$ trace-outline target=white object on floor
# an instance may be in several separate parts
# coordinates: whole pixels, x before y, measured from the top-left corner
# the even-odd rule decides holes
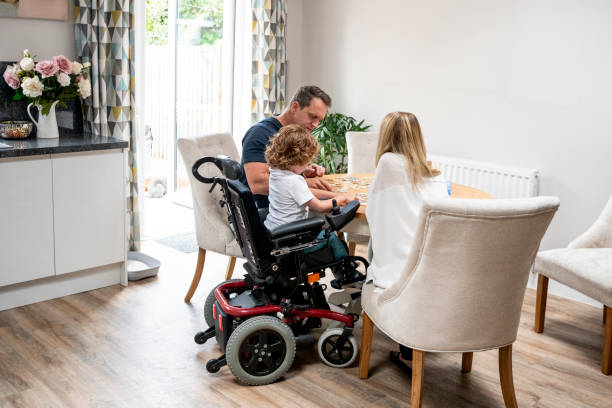
[[[157,275],[161,264],[158,260],[148,255],[134,251],[129,251],[126,266],[128,274],[128,281],[134,281]]]
[[[165,177],[153,177],[150,182],[148,188],[148,197],[159,198],[163,197],[167,192],[167,181]]]
[[[150,267],[150,266],[140,261],[128,259],[127,261],[127,265],[128,271],[132,271],[136,272],[151,268]]]

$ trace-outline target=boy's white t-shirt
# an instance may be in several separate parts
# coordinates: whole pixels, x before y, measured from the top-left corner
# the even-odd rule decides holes
[[[308,218],[308,208],[305,204],[314,197],[303,176],[294,173],[288,170],[282,170],[271,167],[269,181],[269,212],[264,223],[267,228],[271,230],[276,227],[287,223]]]

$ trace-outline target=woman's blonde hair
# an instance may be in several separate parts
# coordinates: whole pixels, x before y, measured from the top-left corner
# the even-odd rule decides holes
[[[390,152],[400,154],[405,157],[407,163],[410,179],[414,189],[421,186],[425,177],[429,178],[434,177],[440,174],[438,170],[431,167],[431,164],[427,160],[426,150],[419,123],[415,115],[407,112],[391,112],[385,116],[381,124],[376,156],[376,166],[384,153]]]
[[[281,128],[275,136],[271,138],[265,152],[265,157],[268,164],[272,167],[288,171],[290,166],[307,164],[319,153],[319,145],[315,138],[308,132],[298,125],[289,125]]]

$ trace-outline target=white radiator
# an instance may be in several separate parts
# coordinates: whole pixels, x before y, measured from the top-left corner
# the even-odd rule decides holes
[[[441,171],[443,177],[452,182],[474,187],[489,194],[494,198],[519,198],[535,196],[539,195],[539,175],[537,170],[507,166],[437,155],[429,155],[433,167]]]

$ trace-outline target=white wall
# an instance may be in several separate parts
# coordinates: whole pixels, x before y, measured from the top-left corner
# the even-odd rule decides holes
[[[413,0],[387,0],[374,2],[366,0],[311,0],[301,2],[301,44],[288,44],[302,51],[300,69],[290,64],[289,75],[292,84],[304,82],[319,85],[333,97],[333,110],[363,118],[377,129],[384,115],[394,109],[414,112],[419,118],[430,152],[537,169],[541,172],[541,194],[560,196],[561,206],[541,245],[543,249],[564,246],[594,221],[612,192],[612,2],[605,0],[492,1],[478,0],[424,2]],[[290,24],[298,18],[293,15],[288,18]]]
[[[288,102],[299,86],[309,84],[302,83],[304,59],[303,58],[303,15],[303,4],[302,0],[288,0],[287,11],[286,46],[286,53],[288,69],[286,87],[286,101]]]
[[[75,56],[73,8],[69,6],[69,17],[67,21],[18,18],[0,18],[0,61],[18,61],[22,56],[23,49],[28,49],[37,60],[50,58],[56,55],[62,54],[72,60]]]

